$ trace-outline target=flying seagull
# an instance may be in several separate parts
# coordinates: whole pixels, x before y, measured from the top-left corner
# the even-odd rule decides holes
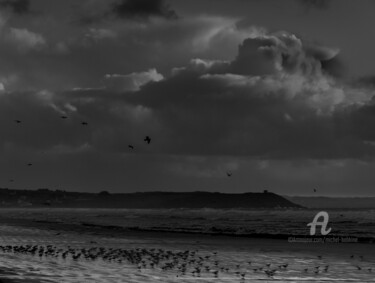
[[[227,176],[230,177],[232,176],[232,173],[231,172],[227,172]]]
[[[131,149],[134,149],[134,146],[133,145],[129,145],[127,146]]]
[[[32,166],[33,164],[32,163],[28,163],[27,166]]]
[[[19,120],[13,120],[18,124],[22,122]]]
[[[89,125],[88,124],[87,122],[83,121],[80,123],[85,126]]]
[[[63,119],[67,119],[69,117],[65,116],[59,116]]]
[[[151,138],[148,136],[147,135],[144,139],[144,141],[148,143],[149,145],[151,141]]]

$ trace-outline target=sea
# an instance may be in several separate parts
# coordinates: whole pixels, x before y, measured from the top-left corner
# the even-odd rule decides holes
[[[276,238],[280,236],[310,236],[309,224],[319,212],[324,211],[328,214],[327,228],[331,229],[329,235],[334,236],[357,238],[361,241],[375,241],[375,209],[352,209],[348,210],[328,209],[323,210],[319,209],[248,210],[236,209],[108,209],[36,208],[17,208],[13,209],[0,209],[1,215],[11,218],[25,219],[50,222],[75,224],[80,225],[106,226],[137,230],[179,232],[205,234],[221,234],[237,236],[272,237]]]

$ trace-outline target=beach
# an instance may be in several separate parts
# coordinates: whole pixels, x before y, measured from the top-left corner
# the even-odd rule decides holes
[[[374,245],[369,243],[304,243],[294,242],[287,239],[269,239],[228,235],[199,234],[193,233],[150,231],[123,229],[109,225],[100,227],[83,222],[52,221],[44,219],[40,210],[16,210],[3,210],[0,219],[0,279],[4,282],[274,282],[374,282],[375,264]],[[60,215],[57,211],[50,210],[51,215]],[[29,217],[17,218],[25,212]],[[77,219],[82,211],[74,214]]]

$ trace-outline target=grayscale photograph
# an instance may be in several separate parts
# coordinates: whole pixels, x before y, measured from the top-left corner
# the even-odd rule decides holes
[[[182,283],[345,282],[375,282],[375,0],[0,0],[0,283]]]

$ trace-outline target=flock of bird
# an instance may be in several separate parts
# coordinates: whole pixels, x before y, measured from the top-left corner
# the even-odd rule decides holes
[[[150,145],[151,142],[151,140],[150,136],[146,135],[143,141]],[[135,146],[133,144],[129,144],[128,147],[131,150],[135,150]],[[226,172],[227,177],[232,177],[233,172],[227,171],[229,172]],[[88,122],[84,121],[81,121],[81,125],[84,126],[88,126]],[[18,124],[22,123],[22,121],[20,120],[13,120]],[[68,119],[68,117],[63,115],[64,116],[60,116],[61,119]],[[28,163],[27,166],[31,166],[33,165],[32,163]],[[313,189],[313,192],[315,193],[318,191],[315,189]],[[11,179],[10,182],[14,182],[14,179]]]
[[[146,135],[144,139],[143,140],[145,143],[150,144],[151,142],[151,137],[147,135]],[[135,146],[132,144],[128,144],[128,148],[131,150],[135,150]],[[86,121],[81,121],[81,125],[83,126],[87,126],[90,124]],[[59,117],[64,120],[69,118],[68,117],[68,116],[63,115]],[[13,121],[18,124],[21,124],[22,122],[22,121],[17,119]],[[232,172],[228,172],[226,173],[227,177],[231,177],[233,173]],[[32,163],[28,163],[27,166],[31,166],[33,165]],[[11,179],[10,182],[14,182],[14,179]]]
[[[72,261],[84,260],[91,261],[100,260],[111,263],[123,264],[132,266],[140,272],[143,270],[155,270],[159,272],[171,272],[177,277],[181,277],[185,278],[192,277],[217,278],[237,278],[243,280],[261,276],[271,279],[275,276],[289,271],[290,266],[288,262],[282,263],[271,263],[261,264],[258,262],[246,261],[241,264],[224,262],[220,260],[217,252],[209,252],[201,253],[197,250],[173,251],[157,248],[148,249],[144,248],[129,249],[97,247],[87,247],[75,248],[68,246],[64,248],[51,245],[0,245],[0,252],[34,256],[44,260],[47,258],[53,258],[59,260],[74,260]],[[307,268],[300,270],[300,274],[308,274],[312,275],[325,274],[329,272],[330,266],[322,261],[322,256],[318,256],[318,264],[313,264]],[[372,273],[372,268],[365,268],[358,265],[353,265],[353,270],[363,271],[367,273]],[[354,254],[349,258],[354,261]],[[363,261],[363,257],[359,258]]]
[[[145,143],[150,144],[151,142],[151,137],[147,135],[146,137],[145,135],[144,141]],[[90,124],[86,121],[81,121],[80,125],[81,124],[83,126],[87,126]],[[129,144],[128,147],[129,149],[134,150],[135,148],[135,146],[131,144]],[[17,119],[15,119],[14,122],[18,124],[21,124],[22,122],[21,120]],[[63,115],[59,117],[64,120],[69,118],[68,117],[68,116]],[[31,166],[34,164],[30,162],[26,164],[26,165],[30,167]],[[8,181],[12,183],[16,181],[14,179],[11,179]]]
[[[151,142],[151,138],[149,136],[145,136],[144,141],[148,144],[152,143]],[[88,126],[89,123],[85,121],[81,121],[81,125],[84,126]],[[21,125],[22,121],[17,119],[13,121],[16,123]],[[61,116],[60,117],[60,118],[66,120],[64,119],[68,119],[68,116],[63,115]],[[130,144],[127,146],[131,149],[132,149],[136,148],[131,144]],[[31,166],[32,164],[30,163],[27,165]]]

